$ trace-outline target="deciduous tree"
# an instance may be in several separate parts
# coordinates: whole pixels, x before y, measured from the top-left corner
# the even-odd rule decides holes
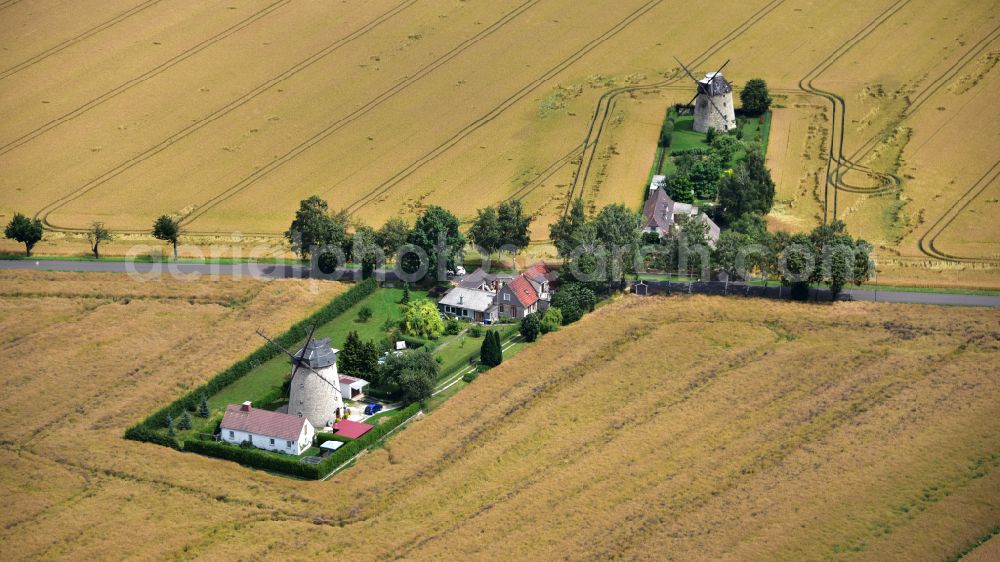
[[[103,242],[114,240],[111,232],[106,228],[102,222],[93,222],[88,230],[87,237],[91,247],[95,259],[99,259],[99,245]]]
[[[30,258],[32,249],[42,238],[44,233],[42,224],[39,219],[31,219],[20,213],[15,213],[11,220],[5,228],[5,237],[19,242],[25,245],[26,256]]]
[[[178,240],[181,233],[181,228],[178,220],[168,215],[160,215],[153,224],[153,235],[155,238],[172,244],[174,257],[176,260],[178,256]]]
[[[747,114],[756,116],[761,115],[767,112],[773,100],[770,96],[766,82],[763,79],[755,78],[748,81],[746,85],[740,93],[740,98],[742,106],[742,110]]]
[[[462,258],[466,241],[464,235],[459,231],[460,222],[453,214],[439,206],[431,205],[418,218],[408,237],[408,242],[424,250],[429,261],[427,275],[442,279],[446,270],[453,269],[458,260]],[[412,253],[405,256],[403,266],[404,272],[415,273],[419,267],[419,261]]]
[[[410,335],[423,338],[437,338],[444,333],[445,325],[435,304],[429,300],[423,299],[412,303],[404,308],[402,322],[403,331]]]

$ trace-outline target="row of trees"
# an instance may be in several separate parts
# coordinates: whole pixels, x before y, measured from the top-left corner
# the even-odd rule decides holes
[[[11,220],[6,226],[4,232],[5,237],[24,244],[26,257],[30,257],[34,246],[44,238],[44,226],[40,219],[28,217],[20,213],[15,213]],[[100,257],[100,245],[105,242],[111,242],[114,238],[113,233],[105,226],[103,222],[95,221],[88,228],[86,234],[90,247],[95,259]],[[157,239],[173,239],[175,259],[177,254],[176,245],[176,238],[179,233],[180,228],[175,221],[172,223],[176,233],[169,238],[164,238],[163,230],[159,226],[163,219],[174,221],[169,217],[164,216],[159,218],[154,225],[153,234]]]
[[[584,202],[579,198],[574,200],[568,213],[550,226],[550,237],[564,263],[564,269],[579,278],[597,279],[609,289],[614,285],[623,283],[626,274],[634,271],[633,265],[641,244],[643,221],[642,215],[620,204],[614,204],[603,207],[592,220],[587,217]],[[562,309],[564,317],[572,315],[568,310]]]
[[[784,232],[768,233],[761,217],[747,215],[722,234],[712,254],[713,269],[725,273],[731,278],[740,278],[756,272],[766,280],[776,277],[783,283],[792,287],[792,296],[804,301],[810,284],[826,284],[830,289],[835,300],[847,283],[859,285],[867,281],[874,271],[874,264],[870,256],[873,247],[865,240],[851,236],[841,220],[814,228],[811,232],[791,234]]]

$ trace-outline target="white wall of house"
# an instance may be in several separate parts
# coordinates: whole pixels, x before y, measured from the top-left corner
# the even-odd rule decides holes
[[[290,441],[275,437],[235,430],[221,429],[221,437],[223,441],[239,445],[248,440],[257,448],[294,455],[299,455],[311,446],[315,431],[312,425],[306,420],[301,433],[297,441]]]

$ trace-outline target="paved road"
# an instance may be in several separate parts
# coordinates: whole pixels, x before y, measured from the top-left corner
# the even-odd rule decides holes
[[[878,291],[877,295],[871,290],[850,289],[843,291],[839,300],[850,300],[964,306],[1000,307],[1000,296],[891,291]],[[733,295],[788,300],[790,293],[788,287],[770,286],[766,289],[760,286],[750,286],[738,283],[710,282],[683,283],[659,281],[646,281],[650,293],[665,294],[681,294],[685,293],[719,295]],[[828,301],[831,297],[828,289],[811,290],[810,300]]]
[[[269,279],[288,278],[309,278],[308,266],[261,264],[256,263],[226,264],[102,261],[34,260],[0,260],[0,269],[27,269],[49,271],[82,271],[132,273],[144,279],[154,279],[161,276],[186,276],[195,278],[205,276],[219,276],[252,277]],[[945,305],[1000,307],[1000,296],[888,291],[878,291],[877,298],[874,291],[854,289],[844,291],[842,299],[851,300]],[[788,289],[772,286],[767,288],[731,283],[727,286],[721,282],[670,283],[659,281],[648,281],[651,292],[664,293],[684,293],[740,295],[780,299],[788,298]],[[338,270],[343,280],[354,280],[359,270]],[[392,270],[382,272],[386,281],[396,281],[397,277]],[[820,288],[818,295],[819,300],[829,300],[829,291]]]
[[[0,269],[27,269],[47,271],[73,271],[127,273],[137,275],[144,279],[152,279],[169,276],[190,277],[216,276],[221,277],[247,277],[269,279],[298,278],[310,278],[310,270],[309,266],[291,265],[280,265],[261,263],[249,263],[229,264],[123,261],[19,260],[0,260]],[[343,280],[354,280],[359,270],[341,269],[337,271]],[[396,276],[393,269],[379,272],[384,274],[387,281],[396,281]]]

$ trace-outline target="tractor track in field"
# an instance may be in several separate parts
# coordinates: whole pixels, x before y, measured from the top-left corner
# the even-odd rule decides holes
[[[49,131],[80,116],[131,89],[151,79],[224,39],[240,31],[284,6],[289,4],[292,0],[279,0],[272,3],[219,33],[202,41],[147,71],[88,101],[72,110],[1,146],[0,151],[1,156],[35,139]]]
[[[579,156],[579,161],[567,194],[563,215],[567,213],[575,197],[583,197],[588,177],[606,124],[620,95],[622,94],[655,89],[670,85],[684,79],[675,72],[674,76],[662,81],[649,84],[616,88],[604,93],[598,100],[583,142],[578,146],[582,147]],[[727,34],[718,40],[695,58],[690,64],[694,65],[703,64],[708,58],[716,54],[732,41],[740,36],[782,4],[785,0],[772,0]]]
[[[482,40],[492,35],[525,12],[540,2],[540,0],[528,0],[506,13],[492,24],[471,37],[463,41],[444,54],[349,113],[337,119],[284,154],[246,176],[236,183],[210,199],[181,221],[182,225],[189,224],[215,207],[243,191],[272,172],[283,166],[353,122],[370,112],[443,66]]]
[[[66,205],[144,161],[158,154],[197,131],[225,116],[254,99],[261,94],[302,71],[349,43],[363,36],[373,29],[416,3],[417,0],[405,0],[349,34],[339,38],[318,51],[208,115],[191,123],[183,129],[171,135],[152,147],[122,162],[91,181],[42,208],[34,217],[41,219],[48,229],[61,232],[82,232],[86,229],[65,227],[52,224],[48,218],[51,213]],[[113,230],[117,233],[130,234],[146,233],[145,230]],[[249,235],[275,237],[274,233],[244,233]]]
[[[912,98],[900,118],[905,119],[910,117],[919,111],[929,99],[956,76],[963,68],[971,62],[995,40],[1000,36],[1000,26],[997,26],[988,34],[975,43],[964,53],[945,71]],[[878,145],[878,141],[886,137],[884,130],[869,139],[856,150],[845,162],[846,171],[857,170],[856,162],[868,156]],[[874,194],[883,187],[854,186],[844,181],[841,173],[837,186],[839,190],[852,193],[865,194]]]
[[[76,44],[129,18],[162,1],[163,0],[146,0],[146,1],[123,12],[75,36],[65,40],[46,50],[0,72],[0,81],[30,67]],[[20,0],[0,5],[0,10],[12,5]]]
[[[971,187],[958,198],[918,240],[918,249],[928,257],[945,261],[959,263],[978,263],[994,265],[1000,264],[1000,260],[964,257],[946,253],[936,248],[935,243],[938,237],[946,230],[965,208],[1000,177],[1000,160],[996,160],[989,170],[988,170],[973,183]]]
[[[898,0],[867,23],[864,27],[842,43],[802,78],[798,83],[799,90],[825,98],[830,102],[832,111],[831,122],[830,143],[824,180],[823,219],[824,225],[831,220],[836,220],[838,199],[837,183],[841,175],[841,170],[848,162],[844,155],[844,135],[846,103],[842,95],[816,88],[814,81],[852,49],[908,4],[911,0]],[[878,178],[882,184],[872,192],[883,192],[901,186],[901,179],[893,174],[878,172],[851,161],[849,166]],[[830,214],[830,189],[831,179],[833,183],[833,210]]]
[[[401,170],[367,194],[363,196],[347,207],[348,213],[353,214],[385,193],[419,169],[445,152],[462,140],[485,125],[491,122],[517,102],[525,97],[537,88],[560,73],[609,39],[615,36],[660,3],[663,0],[650,0],[618,22],[608,30],[579,49],[510,96],[448,139]]]
[[[533,192],[539,187],[548,179],[575,158],[582,146],[582,144],[573,147],[564,155],[541,171],[531,180],[523,185],[505,199],[505,201],[510,201],[516,199],[521,199]]]
[[[23,0],[6,0],[8,1],[0,2],[0,10],[3,10],[8,8],[22,1]]]

